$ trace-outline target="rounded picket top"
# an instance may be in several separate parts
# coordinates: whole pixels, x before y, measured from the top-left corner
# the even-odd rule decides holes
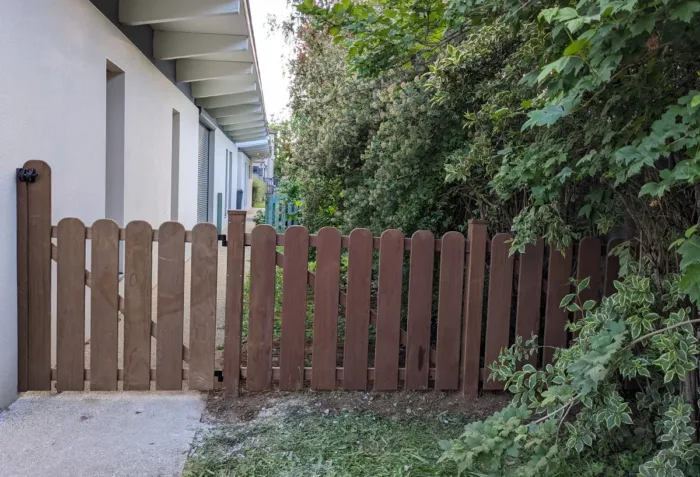
[[[463,234],[459,232],[455,231],[449,231],[443,235],[442,240],[442,251],[449,247],[454,247],[456,248],[465,245],[465,238]]]
[[[353,239],[357,241],[364,241],[368,240],[372,241],[374,237],[370,229],[364,228],[357,228],[352,230],[349,236],[350,244],[352,244]]]
[[[160,237],[164,235],[171,236],[176,236],[181,234],[183,242],[185,237],[185,230],[184,225],[178,222],[168,221],[161,224],[159,228],[159,241],[161,240]]]
[[[57,232],[59,235],[61,230],[74,230],[80,227],[84,229],[85,227],[84,223],[80,219],[72,217],[67,217],[60,220],[57,226]]]
[[[397,240],[399,238],[403,240],[405,238],[404,233],[397,229],[387,229],[381,234],[380,238],[384,240],[384,238]]]
[[[148,233],[152,237],[153,228],[150,223],[140,220],[136,220],[128,223],[125,228],[125,233],[126,241],[131,236],[144,235],[142,234]]]
[[[218,235],[219,237],[217,226],[211,223],[198,223],[193,227],[192,232],[192,242],[197,243],[201,242],[211,246],[218,243]]]
[[[119,227],[115,220],[109,219],[97,219],[93,224],[91,228],[92,230],[92,239],[95,240],[101,237],[107,237],[116,235],[118,241],[119,231]]]

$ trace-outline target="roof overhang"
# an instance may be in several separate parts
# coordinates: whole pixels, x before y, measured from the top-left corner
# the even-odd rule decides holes
[[[249,0],[120,0],[119,21],[128,25],[150,25],[154,30],[154,57],[159,60],[175,60],[177,81],[190,83],[192,94],[197,105],[205,109],[229,135],[234,142],[248,144],[255,140],[255,147],[238,145],[251,159],[270,156],[271,148],[249,4]]]

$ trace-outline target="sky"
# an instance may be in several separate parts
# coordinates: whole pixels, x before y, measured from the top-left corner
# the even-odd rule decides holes
[[[251,13],[254,32],[266,111],[268,119],[276,118],[280,119],[288,117],[287,105],[289,101],[289,80],[286,75],[286,60],[292,48],[285,43],[282,32],[272,32],[268,22],[268,16],[273,15],[281,20],[291,13],[286,0],[250,0]]]

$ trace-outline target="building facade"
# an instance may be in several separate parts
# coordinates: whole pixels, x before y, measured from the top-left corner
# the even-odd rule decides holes
[[[132,220],[146,220],[156,228],[164,221],[177,220],[190,229],[200,221],[224,224],[226,209],[250,207],[252,162],[271,153],[248,0],[5,0],[0,7],[0,220],[0,366],[0,409],[16,398],[17,357],[15,169],[31,158],[45,160],[53,169],[53,223],[67,216],[78,217],[88,225],[99,218],[113,218],[121,227]]]

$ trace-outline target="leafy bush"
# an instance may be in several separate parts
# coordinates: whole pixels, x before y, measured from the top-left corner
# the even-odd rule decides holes
[[[258,178],[254,178],[252,186],[253,187],[252,194],[252,200],[254,206],[259,206],[260,204],[264,204],[265,201],[266,185],[264,181]]]
[[[692,318],[686,295],[679,290],[679,276],[672,276],[656,287],[645,266],[626,260],[624,280],[614,282],[617,292],[597,303],[591,300],[582,303],[578,294],[567,295],[561,305],[571,312],[583,312],[583,317],[566,326],[576,337],[569,348],[556,350],[553,363],[540,370],[529,364],[521,365],[520,361],[537,353],[539,348],[536,337],[524,342],[520,336],[513,347],[500,353],[498,361],[492,364],[490,379],[502,380],[513,395],[512,403],[504,410],[481,422],[469,424],[460,439],[440,443],[445,451],[441,459],[456,462],[461,470],[469,475],[527,476],[550,475],[556,476],[579,475],[571,473],[571,460],[600,462],[601,454],[634,445],[640,460],[634,463],[640,476],[691,476],[700,474],[700,446],[694,436],[695,403],[687,399],[688,374],[696,369],[700,348],[693,324],[700,320]],[[576,286],[579,294],[588,285],[587,278]],[[634,383],[639,390],[630,392],[629,382]]]

